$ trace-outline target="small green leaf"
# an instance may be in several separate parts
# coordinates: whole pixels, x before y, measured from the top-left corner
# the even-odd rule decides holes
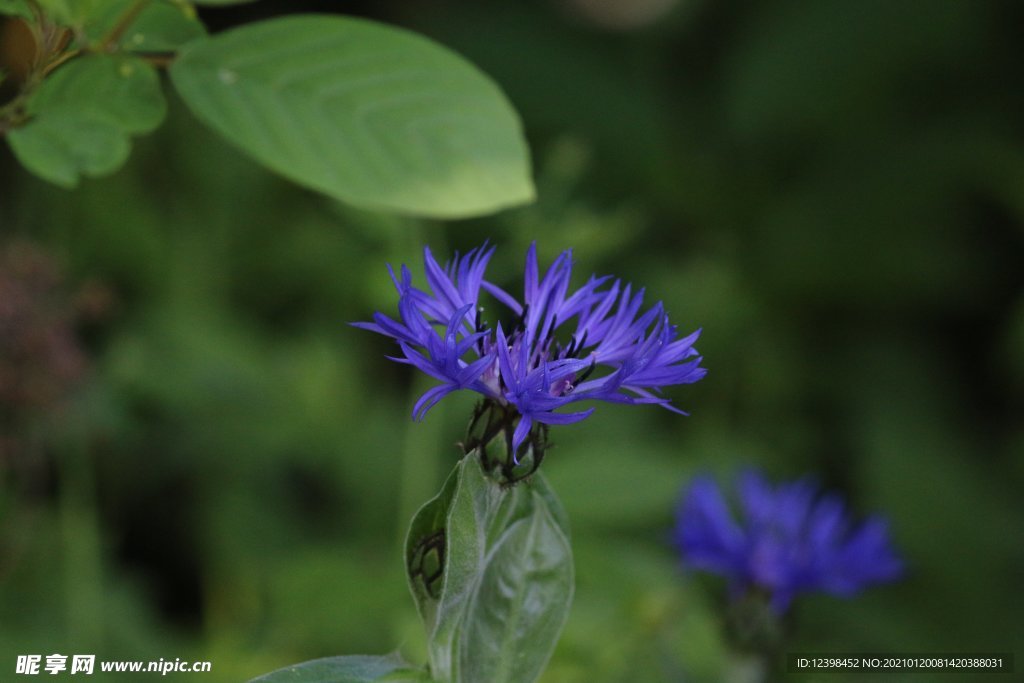
[[[75,187],[80,175],[97,176],[114,172],[126,159],[130,150],[130,135],[148,132],[157,126],[164,117],[166,106],[155,70],[143,61],[132,57],[108,55],[91,55],[73,61],[53,73],[28,100],[27,110],[32,120],[7,134],[13,152],[27,168],[43,178],[65,187]]]
[[[80,175],[100,176],[114,171],[125,162],[130,152],[130,143],[120,128],[107,121],[65,112],[57,112],[36,120],[24,127],[10,131],[8,138],[13,152],[26,168],[42,178],[61,186],[72,189],[77,183]]]
[[[176,50],[190,42],[206,35],[206,28],[195,15],[173,5],[161,3],[153,3],[143,12],[125,35],[122,43],[126,49],[144,51],[169,51]]]
[[[412,668],[397,656],[375,656],[355,655],[318,659],[287,667],[253,679],[249,683],[368,683],[372,682],[403,683],[429,683],[430,678],[424,671]]]
[[[496,85],[467,61],[422,36],[360,19],[333,16],[297,15],[246,25],[186,46],[170,70],[173,82],[187,104],[198,117],[257,160],[291,179],[357,206],[446,218],[479,215],[532,200],[534,192],[530,176],[528,154],[517,115]]]
[[[129,25],[121,37],[119,45],[123,50],[145,52],[168,52],[176,50],[186,43],[206,35],[205,28],[190,7],[166,2],[150,2]],[[88,17],[83,32],[86,43],[96,45],[113,30],[118,23],[132,7],[136,0],[107,0]]]
[[[111,122],[127,132],[135,134],[149,132],[158,126],[166,113],[166,105],[155,69],[144,61],[135,57],[112,55],[90,55],[73,61],[52,73],[28,102],[28,113],[40,118],[57,111],[72,113],[77,112]]]

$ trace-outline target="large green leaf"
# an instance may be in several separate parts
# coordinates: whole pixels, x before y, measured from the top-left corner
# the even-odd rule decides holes
[[[49,76],[28,101],[27,110],[31,118],[27,124],[9,132],[8,139],[15,154],[26,167],[47,180],[66,187],[76,186],[80,175],[97,176],[115,171],[127,158],[130,148],[129,136],[150,131],[158,125],[165,115],[166,106],[155,69],[140,59],[117,55],[90,55],[70,62]]]
[[[475,681],[529,683],[540,675],[549,658],[567,616],[573,590],[573,567],[564,511],[540,474],[510,486],[486,475],[475,452],[465,457],[458,465],[439,496],[423,507],[414,519],[406,546],[411,586],[428,632],[428,645],[432,674],[443,680],[464,683]],[[432,579],[437,558],[431,558],[424,572],[424,561],[437,546],[438,538],[444,542],[439,555],[443,577],[439,586]]]
[[[356,206],[438,217],[460,217],[483,214],[533,199],[529,160],[518,117],[496,85],[468,62],[424,37],[364,20],[334,16],[298,15],[247,25],[186,46],[171,69],[172,81],[198,117],[262,163],[296,181]]]
[[[412,668],[396,656],[372,656],[356,655],[317,659],[281,669],[253,679],[250,683],[368,683],[373,682],[386,683],[428,683],[431,679],[424,671]]]

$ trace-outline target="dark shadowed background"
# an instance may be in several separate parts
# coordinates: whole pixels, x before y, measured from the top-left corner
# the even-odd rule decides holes
[[[910,569],[905,580],[850,601],[812,596],[797,605],[792,651],[1008,651],[1024,642],[1020,581],[1024,568],[1024,267],[1024,4],[927,0],[802,1],[621,0],[261,2],[202,13],[215,30],[284,12],[335,11],[368,16],[425,33],[477,63],[503,87],[521,114],[532,146],[539,202],[480,220],[441,223],[356,212],[270,175],[210,134],[176,102],[163,129],[137,141],[130,163],[116,175],[67,192],[36,180],[0,151],[0,679],[13,677],[16,654],[95,653],[101,659],[210,659],[214,671],[178,679],[233,683],[306,658],[395,649],[422,662],[423,636],[403,578],[400,543],[411,513],[435,492],[456,458],[473,397],[447,400],[418,425],[408,419],[415,397],[431,384],[388,359],[389,341],[345,324],[396,309],[385,262],[419,267],[424,243],[443,256],[490,240],[499,247],[489,272],[503,285],[518,288],[525,247],[536,238],[544,263],[572,246],[580,284],[592,273],[613,273],[646,286],[649,303],[661,300],[683,332],[701,326],[707,379],[669,392],[688,418],[654,408],[603,406],[585,423],[556,429],[544,469],[571,514],[579,584],[573,610],[544,682],[719,681],[726,655],[716,615],[721,583],[687,578],[667,540],[681,486],[698,470],[727,476],[752,463],[780,479],[810,474],[847,497],[857,514],[884,513]]]

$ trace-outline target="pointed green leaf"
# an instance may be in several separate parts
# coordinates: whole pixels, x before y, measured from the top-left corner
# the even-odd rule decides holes
[[[412,668],[397,656],[372,656],[356,655],[318,659],[287,667],[253,679],[250,683],[368,683],[372,682],[389,683],[429,683],[430,678],[424,671]]]
[[[297,15],[247,25],[186,46],[171,69],[172,81],[188,105],[198,117],[257,160],[293,180],[360,207],[448,218],[483,214],[532,200],[534,192],[519,119],[498,87],[474,66],[438,44],[410,32],[360,19],[333,16]]]
[[[26,125],[8,132],[8,139],[14,153],[27,168],[43,178],[65,187],[76,186],[80,175],[97,176],[113,172],[126,160],[130,149],[129,135],[147,132],[156,127],[165,115],[165,104],[157,75],[151,66],[137,58],[111,55],[90,55],[70,62],[49,76],[28,101],[27,110],[32,118]]]
[[[489,554],[485,569],[467,612],[467,618],[461,634],[459,680],[466,683],[485,680],[494,683],[520,683],[532,681],[539,677],[552,653],[567,616],[573,592],[573,571],[570,546],[541,496],[531,493],[532,510],[529,516],[519,519],[503,530]]]
[[[415,517],[406,548],[410,563],[410,581],[427,629],[431,672],[441,680],[465,683],[481,681],[528,683],[539,676],[549,658],[567,616],[573,590],[573,569],[565,512],[540,474],[510,486],[485,475],[475,451],[459,462],[440,495],[425,506]],[[439,595],[435,582],[428,588],[422,583],[422,550],[438,537],[443,538],[443,581]]]

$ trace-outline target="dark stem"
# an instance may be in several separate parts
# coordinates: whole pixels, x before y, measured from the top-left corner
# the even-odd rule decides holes
[[[140,58],[156,68],[169,68],[178,54],[171,51],[155,52],[141,52],[130,52],[129,54]]]

